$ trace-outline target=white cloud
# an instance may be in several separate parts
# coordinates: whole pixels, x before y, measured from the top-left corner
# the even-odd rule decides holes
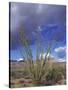
[[[66,52],[66,46],[62,47],[58,47],[57,49],[56,47],[54,51],[58,53],[59,52]]]
[[[37,31],[42,31],[43,30],[39,25]]]
[[[67,60],[64,58],[60,58],[59,57],[58,62],[65,62]]]
[[[42,59],[45,59],[46,53],[43,53],[42,57],[44,58]],[[50,54],[50,58],[54,58],[54,56]],[[47,56],[48,58],[49,54],[49,52]],[[41,59],[41,55],[40,53],[40,57]]]
[[[55,58],[55,55],[54,57],[51,53],[50,56],[50,58],[55,60],[57,62],[65,62],[66,60],[65,56],[64,58]],[[45,57],[46,53],[43,53],[43,59],[45,59]],[[41,53],[40,56],[39,58],[41,58]],[[49,55],[48,53],[47,58]]]
[[[20,58],[16,61],[23,61],[23,58]]]
[[[46,53],[43,53],[43,56],[41,53],[40,56],[41,59],[41,54],[42,56],[42,58],[45,59],[45,57]]]
[[[54,51],[55,51],[57,56],[59,59],[60,60],[64,58],[65,60],[66,56],[66,46],[62,47],[59,47],[54,49]]]
[[[41,4],[38,6],[37,13],[38,14],[40,14],[42,11],[43,6]]]
[[[36,11],[37,14],[40,14],[44,12],[44,10],[47,12],[48,12],[48,11],[50,7],[49,5],[44,6],[43,4],[39,4]],[[47,13],[46,13],[46,14],[47,14]]]

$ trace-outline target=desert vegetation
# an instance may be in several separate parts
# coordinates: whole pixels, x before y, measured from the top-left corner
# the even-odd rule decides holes
[[[61,85],[66,84],[66,64],[65,62],[61,63],[63,62],[55,62],[52,60],[50,60],[49,56],[51,52],[52,40],[50,43],[49,41],[48,49],[47,47],[45,58],[43,59],[44,48],[42,46],[41,40],[39,40],[39,37],[36,37],[36,60],[33,60],[32,51],[30,47],[30,41],[27,40],[29,39],[27,39],[24,31],[22,30],[19,31],[20,41],[23,48],[23,50],[21,50],[21,53],[24,59],[24,62],[13,62],[9,61],[11,62],[10,68],[11,66],[10,75],[11,75],[10,78],[11,76],[10,81],[10,87],[26,87],[37,86],[41,86],[56,85]],[[39,55],[41,54],[41,56]],[[39,57],[40,56],[40,59]]]

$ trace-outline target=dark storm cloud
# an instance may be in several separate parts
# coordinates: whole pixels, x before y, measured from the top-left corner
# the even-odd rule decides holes
[[[11,23],[10,28],[11,26],[10,30],[11,28],[11,49],[15,49],[20,46],[19,37],[18,31],[24,27],[25,29],[24,28],[27,37],[30,41],[32,43],[34,42],[36,38],[35,39],[35,34],[37,34],[41,36],[41,35],[45,37],[42,37],[47,39],[45,40],[49,40],[49,38],[56,39],[58,41],[62,41],[62,39],[65,40],[65,26],[66,22],[65,24],[66,20],[65,22],[66,18],[65,20],[66,16],[66,13],[65,6],[53,5],[38,4],[34,4],[28,3],[30,4],[24,3],[11,3],[11,8],[10,13],[11,11],[11,18],[10,16]],[[41,31],[37,31],[37,30],[39,26],[42,30]]]

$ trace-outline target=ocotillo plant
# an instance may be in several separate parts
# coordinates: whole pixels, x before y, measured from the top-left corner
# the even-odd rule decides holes
[[[48,67],[47,69],[46,65],[47,67],[46,63],[47,65],[47,56],[50,51],[51,47],[51,44],[49,44],[48,49],[46,51],[45,59],[41,58],[43,57],[43,50],[42,46],[40,42],[38,42],[40,40],[37,40],[37,44],[36,43],[37,48],[36,53],[36,61],[34,62],[33,60],[32,53],[29,42],[26,37],[24,30],[20,30],[19,33],[20,39],[19,39],[21,43],[21,45],[22,45],[24,50],[23,57],[24,57],[26,61],[26,66],[28,67],[25,67],[29,70],[28,71],[30,74],[33,81],[36,85],[40,85],[41,82],[44,76],[46,75]],[[39,56],[41,52],[41,57],[39,60]],[[23,52],[22,50],[21,53]],[[37,37],[37,39],[38,39],[38,38]],[[41,59],[41,60],[40,61],[40,59]]]

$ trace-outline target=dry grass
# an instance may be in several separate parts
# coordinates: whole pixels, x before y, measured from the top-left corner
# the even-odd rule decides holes
[[[65,70],[66,69],[65,63],[60,63],[59,64],[55,62],[53,63],[50,61],[50,62],[47,62],[47,64],[44,70],[45,70],[45,72],[47,72],[48,71],[49,72],[49,70],[52,70],[52,68],[58,68],[59,70],[57,72],[61,71],[62,72],[62,75],[63,77],[61,77],[61,79],[57,80],[57,82],[56,83],[52,83],[52,80],[51,81],[48,81],[46,80],[46,76],[48,73],[46,73],[46,75],[43,75],[43,77],[41,78],[41,80],[34,80],[34,78],[32,78],[32,76],[29,74],[29,72],[25,71],[23,64],[24,62],[16,62],[14,63],[14,62],[12,62],[12,67],[11,67],[11,70],[12,72],[11,73],[15,72],[16,74],[13,75],[13,76],[11,76],[12,78],[10,81],[11,82],[11,88],[19,88],[19,87],[46,86],[46,85],[62,85],[66,83],[66,71]],[[35,67],[35,70],[37,67]],[[46,67],[47,67],[47,70],[46,70]],[[16,65],[14,66],[14,64]],[[25,64],[25,66],[27,65]],[[35,64],[35,66],[37,65]],[[18,68],[17,66],[19,66]],[[26,72],[28,73],[26,74]],[[21,75],[21,73],[23,74]],[[17,77],[16,75],[18,75]],[[50,66],[50,65],[52,65]],[[37,78],[37,76],[36,77]],[[59,78],[57,77],[57,78]],[[17,67],[17,68],[16,67]],[[24,71],[25,71],[25,72]],[[37,73],[37,72],[36,72]],[[42,73],[42,72],[41,72]],[[39,74],[38,74],[39,75]],[[54,78],[54,77],[53,78]]]

